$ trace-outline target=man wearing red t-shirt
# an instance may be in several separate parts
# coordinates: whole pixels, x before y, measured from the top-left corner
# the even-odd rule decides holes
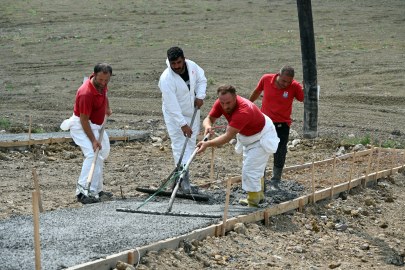
[[[257,86],[250,96],[249,100],[253,102],[263,93],[263,98],[261,111],[272,120],[276,128],[277,134],[280,140],[277,151],[274,155],[273,174],[271,179],[272,189],[275,190],[279,189],[279,185],[286,157],[287,149],[287,145],[289,137],[289,132],[292,121],[291,119],[292,105],[294,98],[301,102],[304,100],[304,93],[301,84],[294,80],[294,69],[289,66],[283,66],[278,74],[267,74],[262,77]]]
[[[238,141],[235,148],[237,153],[243,153],[244,164],[242,170],[242,188],[248,192],[248,200],[240,200],[241,205],[245,201],[249,207],[258,207],[260,200],[264,199],[263,189],[264,183],[262,176],[270,154],[275,152],[279,141],[273,123],[268,117],[261,113],[257,106],[245,98],[236,95],[236,89],[231,85],[222,85],[217,89],[218,98],[209,114],[205,119],[203,123],[205,130],[205,134],[213,134],[212,124],[223,114],[229,123],[227,128],[226,133],[212,140],[204,142],[199,142],[196,147],[200,147],[197,153],[204,152],[207,147],[219,146],[227,143],[236,136]]]
[[[112,69],[110,65],[101,63],[95,65],[94,72],[90,77],[77,91],[73,116],[69,119],[65,120],[61,125],[62,130],[70,130],[70,133],[75,143],[80,146],[85,157],[83,164],[76,191],[77,201],[84,204],[98,202],[101,196],[113,197],[112,192],[103,192],[103,161],[108,157],[110,149],[109,139],[105,131],[104,132],[102,141],[99,141],[100,131],[107,113],[109,117],[112,113],[109,105],[107,91],[108,93],[107,85],[112,74]],[[84,187],[88,179],[94,156],[97,147],[101,148],[97,159],[90,188],[90,192],[91,196],[86,197],[80,191],[80,186]]]

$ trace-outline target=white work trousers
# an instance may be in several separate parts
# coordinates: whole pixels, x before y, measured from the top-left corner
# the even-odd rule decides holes
[[[267,152],[261,145],[260,141],[255,141],[257,142],[251,144],[246,147],[243,147],[243,160],[244,162],[242,170],[242,189],[251,192],[257,192],[261,191],[261,179],[267,163],[270,156],[272,152]]]
[[[82,150],[85,157],[82,168],[78,183],[79,184],[84,187],[86,184],[90,171],[94,157],[95,152],[94,152],[92,144],[90,140],[81,127],[79,128],[75,126],[70,128],[70,132],[71,136],[76,144],[80,146]],[[102,143],[102,148],[99,152],[91,183],[90,190],[97,193],[101,192],[103,188],[103,163],[105,159],[109,156],[110,149],[110,145],[108,137],[105,131],[104,132]],[[99,130],[92,130],[94,135],[97,140],[99,139]],[[76,189],[76,196],[80,193],[78,189]]]
[[[182,129],[176,123],[169,113],[164,110],[163,109],[163,113],[166,125],[171,141],[172,150],[175,163],[176,166],[178,162],[186,139],[183,133]],[[190,158],[195,149],[196,141],[196,136],[198,135],[200,122],[200,110],[198,110],[196,114],[192,129],[193,135],[189,138],[182,160],[181,164],[186,164]],[[184,116],[185,120],[190,127],[192,116]]]

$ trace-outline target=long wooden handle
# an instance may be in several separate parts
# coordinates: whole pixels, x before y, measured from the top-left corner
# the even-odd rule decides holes
[[[88,189],[92,180],[93,175],[95,168],[96,163],[98,156],[99,150],[100,150],[99,146],[97,146],[92,163],[88,179],[87,178],[86,189],[88,186]],[[103,137],[104,131],[108,116],[106,114],[103,125],[100,132],[99,141],[101,144]]]

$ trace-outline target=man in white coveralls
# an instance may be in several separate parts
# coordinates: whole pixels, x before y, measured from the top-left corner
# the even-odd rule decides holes
[[[185,58],[182,49],[178,47],[170,47],[167,52],[167,58],[166,62],[168,67],[162,74],[159,81],[159,87],[162,93],[162,110],[169,135],[171,139],[171,143],[175,165],[179,162],[181,152],[187,136],[189,137],[181,164],[186,164],[194,150],[196,142],[196,136],[198,135],[200,122],[200,111],[198,110],[192,127],[190,127],[195,105],[199,109],[203,104],[203,100],[206,95],[206,89],[207,81],[205,77],[204,72],[196,63]],[[191,193],[189,175],[188,171],[181,184],[181,188],[184,193]]]
[[[107,91],[108,93],[107,85],[112,74],[112,69],[110,65],[103,63],[95,64],[94,72],[90,77],[77,91],[74,109],[74,113],[72,117],[64,121],[61,125],[61,130],[69,130],[72,138],[76,144],[80,146],[85,157],[79,179],[78,184],[84,187],[87,181],[96,149],[100,146],[100,149],[96,163],[89,192],[93,196],[84,196],[78,187],[76,190],[77,201],[85,204],[98,202],[101,196],[113,197],[112,192],[103,192],[103,161],[108,157],[110,150],[109,138],[104,130],[102,141],[99,141],[100,133],[106,113],[109,117],[112,113],[109,105]]]
[[[197,153],[204,152],[207,147],[219,146],[229,142],[232,138],[237,137],[237,143],[235,147],[236,153],[243,153],[242,184],[242,188],[248,192],[248,196],[247,200],[240,200],[240,204],[252,207],[257,207],[264,199],[264,183],[263,172],[270,156],[270,154],[276,152],[279,141],[273,122],[259,110],[257,106],[247,99],[237,95],[235,87],[230,84],[220,85],[217,90],[218,98],[210,112],[203,122],[205,130],[205,134],[211,133],[213,136],[213,131],[212,126],[217,119],[224,115],[228,122],[226,133],[212,140],[204,142],[199,142],[196,147],[200,147]]]

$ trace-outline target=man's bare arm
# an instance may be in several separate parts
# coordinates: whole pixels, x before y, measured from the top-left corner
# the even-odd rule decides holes
[[[201,153],[204,152],[207,147],[211,147],[223,145],[227,143],[237,135],[240,131],[241,130],[228,126],[226,130],[226,133],[212,140],[204,142],[199,142],[196,146],[196,147],[200,147],[199,151],[197,151],[197,153]]]
[[[259,91],[255,89],[252,93],[250,97],[249,98],[250,101],[253,102],[261,95],[261,91]]]

